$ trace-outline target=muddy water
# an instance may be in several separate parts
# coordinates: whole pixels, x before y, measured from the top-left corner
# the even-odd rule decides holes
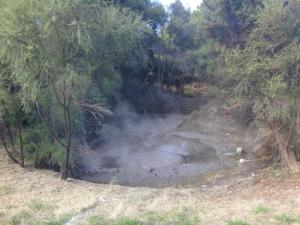
[[[178,131],[178,126],[184,121],[184,116],[175,114],[164,117],[151,117],[136,115],[126,104],[118,107],[116,117],[119,116],[119,120],[104,126],[103,131],[102,140],[90,149],[86,149],[81,152],[82,163],[84,162],[85,170],[89,172],[82,178],[89,181],[105,183],[113,182],[124,185],[151,186],[151,187],[175,185],[183,182],[187,182],[191,179],[202,174],[231,166],[233,162],[223,156],[228,151],[217,138],[194,132]]]

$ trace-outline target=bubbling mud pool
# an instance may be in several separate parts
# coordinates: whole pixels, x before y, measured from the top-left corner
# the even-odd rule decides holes
[[[156,187],[177,185],[183,182],[187,182],[194,177],[231,166],[233,162],[224,156],[227,150],[217,138],[203,134],[189,131],[178,130],[178,126],[184,121],[184,115],[180,115],[174,114],[162,117],[151,117],[138,115],[134,111],[130,110],[128,105],[123,103],[116,110],[116,118],[121,118],[109,124],[104,125],[102,138],[97,144],[89,148],[84,148],[80,150],[80,159],[86,173],[80,178],[89,181],[103,183],[108,183],[112,182],[123,185]]]

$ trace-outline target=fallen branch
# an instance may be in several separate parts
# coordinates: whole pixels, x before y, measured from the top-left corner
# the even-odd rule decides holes
[[[83,108],[88,112],[97,120],[99,120],[98,119],[102,121],[106,117],[112,117],[113,115],[112,111],[109,109],[98,104],[92,104],[80,101],[79,100],[78,105]]]

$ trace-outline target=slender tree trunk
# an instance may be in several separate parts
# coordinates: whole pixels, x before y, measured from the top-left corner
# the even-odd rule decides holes
[[[293,129],[293,133],[290,138],[291,141],[294,136],[294,142],[295,146],[299,148],[300,141],[299,140],[300,124],[300,96],[297,96],[295,103],[296,105],[295,115]],[[299,161],[300,155],[300,150],[296,151],[296,153]]]
[[[63,100],[61,100],[53,82],[50,80],[53,91],[56,97],[58,103],[59,103],[63,110],[64,118],[65,132],[65,136],[67,143],[65,144],[60,141],[58,137],[57,136],[57,140],[61,143],[65,150],[63,166],[61,171],[62,175],[62,179],[65,180],[68,178],[69,174],[68,175],[70,157],[71,145],[71,118],[70,107],[71,97],[70,95],[65,93],[66,89],[66,84],[64,83],[62,92]]]
[[[20,165],[22,164],[13,156],[9,150],[8,146],[2,132],[1,131],[0,137],[2,144],[6,152],[10,159],[14,161],[16,163]]]
[[[69,174],[68,175],[70,157],[71,145],[71,123],[70,106],[70,99],[68,99],[68,101],[67,105],[64,109],[64,118],[66,134],[67,142],[65,150],[65,156],[63,168],[62,173],[62,179],[66,180],[68,178]]]
[[[8,135],[9,137],[10,143],[14,152],[16,153],[17,152],[15,146],[11,130],[7,122],[5,121],[4,120],[4,124],[7,130]]]
[[[20,145],[21,161],[21,166],[24,167],[25,167],[24,151],[23,138],[23,134],[22,125],[20,121],[19,123],[19,135]]]

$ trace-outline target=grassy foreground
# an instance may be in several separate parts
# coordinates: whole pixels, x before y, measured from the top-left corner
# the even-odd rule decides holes
[[[114,220],[111,220],[95,215],[88,216],[85,221],[79,223],[77,224],[92,225],[193,225],[204,224],[201,219],[191,215],[190,216],[185,212],[179,212],[175,213],[170,213],[162,215],[156,214],[152,214],[144,215],[143,219],[118,218]],[[1,219],[1,224],[22,225],[20,224],[41,225],[64,225],[69,221],[72,215],[65,214],[60,216],[59,218],[53,219],[51,213],[51,208],[48,206],[40,202],[34,202],[30,204],[31,210],[24,210],[16,214],[6,221]],[[224,221],[224,224],[232,225],[270,224],[268,225],[300,224],[300,216],[297,217],[286,214],[279,214],[272,217],[273,213],[269,213],[271,209],[261,205],[258,205],[253,211],[252,218],[243,220],[241,219],[236,219]]]
[[[0,152],[0,225],[60,225],[67,224],[72,225],[76,224],[81,225],[197,225],[201,224],[224,225],[271,225],[300,224],[300,188],[299,176],[283,178],[266,177],[254,185],[240,184],[234,187],[218,186],[207,188],[182,188],[178,187],[161,189],[137,187],[124,187],[116,185],[93,184],[76,180],[60,181],[60,175],[50,171],[22,169],[8,160],[4,154]],[[79,217],[71,223],[67,223],[75,217]]]

